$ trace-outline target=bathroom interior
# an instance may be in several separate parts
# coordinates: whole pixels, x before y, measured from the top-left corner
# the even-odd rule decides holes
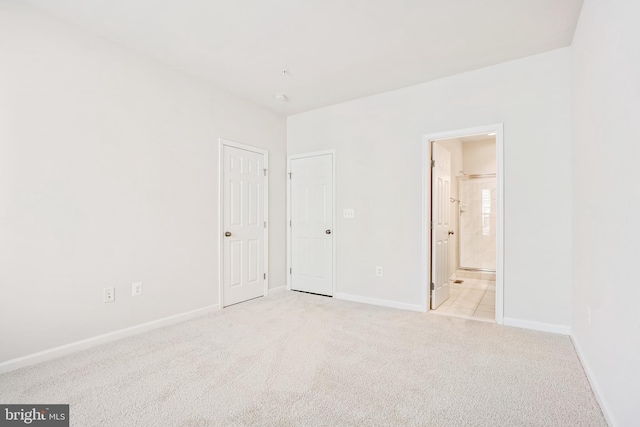
[[[449,263],[448,272],[450,287],[449,298],[435,309],[434,313],[470,318],[486,321],[495,321],[496,245],[497,184],[496,175],[496,134],[481,134],[435,141],[439,149],[443,148],[451,154],[451,165],[450,222],[453,234],[449,246]]]

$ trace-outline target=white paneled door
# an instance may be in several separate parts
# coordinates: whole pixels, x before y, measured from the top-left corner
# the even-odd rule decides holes
[[[290,235],[291,249],[291,288],[295,290],[333,296],[333,241],[334,237],[333,228],[333,154],[322,154],[305,157],[290,158],[290,207],[291,231]]]
[[[431,309],[436,308],[449,298],[450,291],[449,280],[449,240],[452,235],[450,221],[451,153],[434,142],[432,144],[432,204],[431,221],[432,225],[431,274]]]
[[[223,145],[223,193],[222,197],[223,211],[223,257],[223,280],[222,307],[227,306],[264,295],[265,275],[265,184],[266,180],[265,155],[261,153],[226,145]]]

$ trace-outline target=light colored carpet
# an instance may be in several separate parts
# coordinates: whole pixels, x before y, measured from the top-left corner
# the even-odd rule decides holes
[[[193,320],[142,334],[0,376],[0,403],[71,403],[71,426],[155,426],[513,426],[606,426],[569,337],[500,326],[490,323],[383,308],[294,292],[285,292],[254,300]]]

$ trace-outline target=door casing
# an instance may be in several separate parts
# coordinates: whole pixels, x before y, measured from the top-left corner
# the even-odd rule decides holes
[[[332,183],[333,223],[332,233],[334,234],[332,241],[332,294],[334,298],[337,293],[336,277],[337,258],[336,253],[337,243],[337,233],[338,229],[336,211],[336,149],[324,150],[287,156],[287,269],[286,273],[287,279],[287,289],[291,291],[291,276],[290,272],[292,267],[292,255],[291,251],[292,245],[291,219],[292,221],[291,186],[291,161],[296,159],[331,154],[332,164]]]
[[[224,270],[223,272],[224,262],[224,182],[224,147],[227,146],[245,150],[264,155],[264,167],[267,171],[264,183],[264,220],[267,224],[264,228],[264,273],[266,277],[264,284],[263,297],[268,294],[269,275],[268,266],[269,228],[268,207],[269,203],[268,190],[269,169],[268,156],[268,151],[263,149],[239,143],[221,138],[219,138],[219,160],[218,213],[218,258],[219,308],[223,309]]]
[[[437,140],[461,137],[485,133],[496,133],[496,170],[497,192],[496,233],[496,305],[495,320],[497,324],[504,324],[504,153],[503,122],[491,125],[427,134],[423,135],[422,150],[422,203],[423,207],[422,222],[422,262],[421,305],[424,312],[429,311],[430,289],[431,230],[429,224],[431,217],[431,142]]]

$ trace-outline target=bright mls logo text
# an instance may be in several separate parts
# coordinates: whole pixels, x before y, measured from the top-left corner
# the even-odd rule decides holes
[[[34,426],[69,426],[69,405],[63,404],[61,405],[0,405],[3,410],[4,420],[0,419],[0,426],[27,425],[34,424]]]

